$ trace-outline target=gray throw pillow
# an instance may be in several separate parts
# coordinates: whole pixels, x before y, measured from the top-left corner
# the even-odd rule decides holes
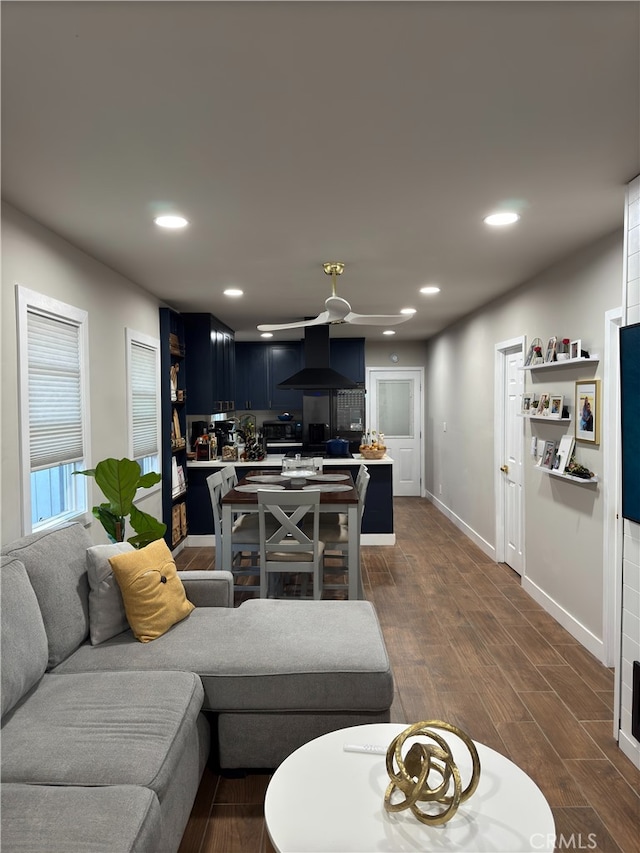
[[[109,558],[135,549],[128,541],[106,545],[97,545],[87,549],[87,572],[89,583],[89,629],[91,644],[97,645],[129,629],[121,592],[109,562]]]

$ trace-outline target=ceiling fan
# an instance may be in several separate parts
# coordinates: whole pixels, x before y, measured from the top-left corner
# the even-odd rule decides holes
[[[344,299],[336,295],[336,277],[343,273],[345,264],[340,262],[328,262],[323,264],[324,273],[332,277],[332,295],[325,300],[325,309],[316,318],[283,324],[262,324],[257,326],[258,330],[267,332],[319,325],[344,323],[358,325],[393,325],[401,323],[411,318],[411,314],[381,315],[369,315],[352,313],[350,304]]]

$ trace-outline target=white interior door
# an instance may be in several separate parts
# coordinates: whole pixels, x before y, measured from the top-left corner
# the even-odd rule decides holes
[[[384,434],[388,453],[393,459],[393,495],[398,496],[420,496],[422,480],[422,415],[423,409],[422,396],[423,370],[419,368],[402,369],[398,368],[370,368],[368,372],[367,393],[367,426]]]
[[[501,534],[502,542],[498,542],[497,557],[522,576],[524,567],[523,548],[524,544],[523,517],[523,489],[524,483],[523,460],[523,422],[519,414],[521,410],[521,398],[524,388],[524,372],[520,369],[523,365],[523,345],[519,343],[503,349],[497,353],[500,363],[499,373],[502,380],[496,390],[496,394],[502,394],[502,413],[501,422],[496,424],[496,431],[500,436],[498,460],[499,474],[497,493],[498,517],[497,529],[499,539]]]

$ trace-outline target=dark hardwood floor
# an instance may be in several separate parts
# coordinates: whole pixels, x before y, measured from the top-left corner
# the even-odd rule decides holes
[[[552,808],[556,825],[556,849],[640,853],[640,773],[618,748],[613,736],[613,672],[600,664],[521,588],[518,576],[507,566],[494,563],[427,501],[419,498],[394,499],[397,544],[392,547],[362,547],[364,594],[377,608],[393,668],[396,687],[392,721],[409,723],[429,719],[443,719],[460,726],[475,739],[501,752],[522,767],[538,784]],[[264,828],[263,801],[269,777],[255,774],[238,780],[220,777],[206,770],[179,853],[269,853],[273,850]],[[213,568],[212,549],[190,548],[178,555],[179,569]]]

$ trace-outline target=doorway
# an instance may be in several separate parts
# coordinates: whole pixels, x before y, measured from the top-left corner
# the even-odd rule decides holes
[[[495,414],[495,445],[494,450],[495,464],[496,528],[496,562],[504,562],[520,575],[524,575],[524,473],[523,469],[524,439],[523,421],[520,415],[522,394],[524,389],[524,374],[523,370],[525,341],[523,337],[495,344]]]
[[[422,446],[423,390],[424,368],[367,368],[367,426],[384,434],[388,454],[393,460],[393,496],[422,496],[423,451]]]

